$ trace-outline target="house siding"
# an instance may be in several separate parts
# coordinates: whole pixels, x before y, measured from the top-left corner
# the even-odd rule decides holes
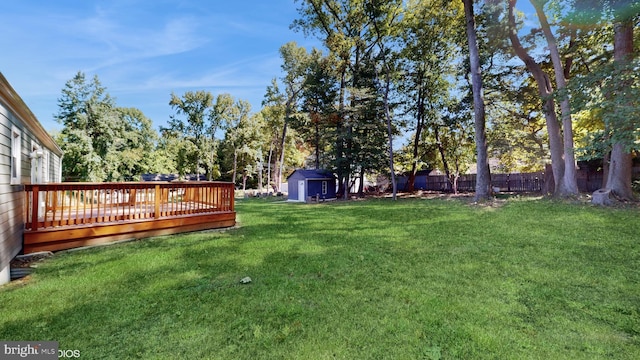
[[[0,212],[1,216],[0,225],[0,251],[0,268],[4,268],[22,249],[22,235],[24,227],[24,222],[23,218],[24,210],[24,191],[13,191],[9,188],[13,185],[0,185]]]
[[[21,125],[9,111],[1,101],[0,104],[0,148],[1,152],[0,159],[0,220],[0,242],[0,270],[5,268],[10,261],[22,250],[22,232],[24,224],[23,219],[24,194],[22,185],[11,185],[12,128],[14,126],[24,133]],[[24,175],[29,173],[29,165],[24,162],[24,145],[25,141],[24,134],[21,138],[21,148],[20,152],[21,182],[24,181]]]
[[[48,157],[48,168],[43,170],[43,179],[47,179],[51,182],[61,180],[61,165],[62,152],[55,142],[46,132],[22,100],[0,72],[0,271],[6,269],[11,261],[22,249],[23,243],[25,195],[23,184],[31,183],[31,163],[30,154],[34,145],[40,148]],[[11,160],[13,153],[14,131],[20,133],[19,167],[20,171],[19,183],[12,184]]]

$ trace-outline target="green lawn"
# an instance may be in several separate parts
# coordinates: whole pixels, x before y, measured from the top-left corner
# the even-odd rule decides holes
[[[61,254],[43,263],[25,285],[13,284],[0,289],[0,340],[58,340],[61,349],[80,349],[81,359],[504,359],[640,359],[640,211],[636,209],[606,209],[534,199],[512,199],[498,207],[477,207],[458,200],[403,199],[396,202],[387,199],[307,205],[253,199],[236,202],[241,228],[223,232],[206,232],[159,238]],[[254,280],[248,285],[238,283],[246,275]]]

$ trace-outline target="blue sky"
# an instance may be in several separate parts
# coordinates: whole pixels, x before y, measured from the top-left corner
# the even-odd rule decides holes
[[[289,26],[297,16],[295,0],[223,0],[213,1],[191,0],[117,0],[105,1],[83,0],[18,0],[4,3],[0,16],[3,32],[0,38],[0,70],[47,130],[60,129],[52,116],[58,112],[57,101],[66,82],[81,70],[89,79],[96,74],[118,106],[139,108],[158,127],[164,125],[174,112],[168,104],[172,92],[181,95],[187,91],[206,90],[214,94],[229,93],[235,98],[251,101],[253,111],[259,110],[264,93],[272,78],[281,76],[279,48],[290,40],[309,49],[320,44],[315,40],[290,30]]]

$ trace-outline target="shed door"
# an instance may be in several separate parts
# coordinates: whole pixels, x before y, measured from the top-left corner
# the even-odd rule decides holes
[[[303,180],[299,180],[298,183],[298,200],[304,202],[305,200],[305,181]]]

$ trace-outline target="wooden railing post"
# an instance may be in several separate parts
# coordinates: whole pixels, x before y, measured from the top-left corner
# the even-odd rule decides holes
[[[155,184],[155,193],[154,197],[155,201],[154,208],[154,218],[157,219],[160,217],[160,209],[161,199],[163,196],[162,191],[159,184]]]
[[[39,205],[39,186],[37,185],[33,185],[32,189],[31,218],[31,230],[37,230],[38,228],[38,221],[39,213],[38,215]]]

